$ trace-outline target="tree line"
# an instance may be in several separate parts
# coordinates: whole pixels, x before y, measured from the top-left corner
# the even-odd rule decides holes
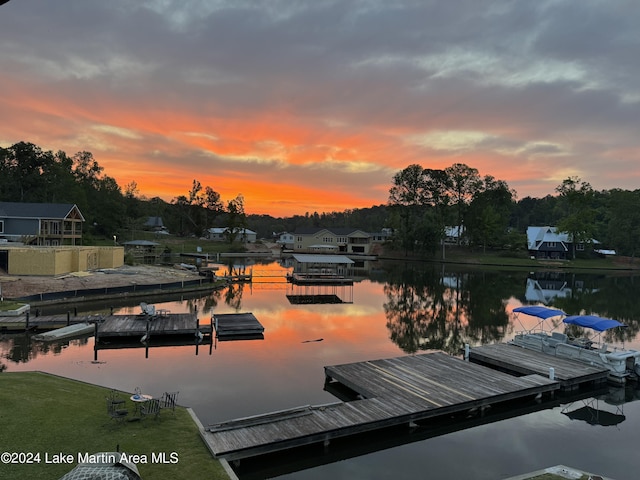
[[[417,164],[410,165],[392,177],[387,203],[366,208],[349,209],[339,212],[315,212],[278,218],[268,215],[247,215],[243,195],[224,201],[214,187],[203,185],[195,179],[185,192],[168,202],[158,197],[148,198],[141,196],[135,180],[121,188],[104,170],[90,152],[82,151],[70,156],[62,151],[44,151],[33,143],[19,142],[7,148],[0,148],[0,201],[15,202],[76,203],[87,220],[85,241],[90,244],[92,236],[110,238],[114,233],[142,229],[148,217],[161,217],[165,226],[174,234],[202,236],[211,227],[230,227],[230,243],[241,228],[249,228],[257,232],[259,238],[269,238],[275,232],[293,232],[302,227],[350,227],[373,233],[393,227],[395,247],[430,254],[438,249],[448,226],[464,226],[464,244],[477,248],[525,250],[527,226],[551,225],[569,233],[580,242],[594,238],[623,255],[635,256],[640,239],[640,190],[631,191],[618,189],[595,191],[588,182],[576,177],[567,178],[550,194],[542,198],[526,197],[520,200],[506,182],[487,175],[481,176],[476,168],[459,163],[444,169],[425,168]]]
[[[481,177],[478,170],[460,162],[444,169],[428,169],[416,164],[411,165],[395,175],[389,193],[390,224],[396,227],[395,241],[398,248],[415,251],[435,252],[450,226],[459,227],[462,233],[457,240],[473,247],[515,250],[526,250],[526,230],[528,226],[555,226],[559,232],[565,232],[577,243],[588,243],[595,239],[602,248],[614,249],[621,255],[635,256],[640,240],[640,190],[631,191],[619,189],[595,191],[587,181],[575,176],[564,179],[555,189],[555,195],[550,194],[542,198],[526,197],[517,201],[515,191],[508,186],[507,182],[488,175]]]

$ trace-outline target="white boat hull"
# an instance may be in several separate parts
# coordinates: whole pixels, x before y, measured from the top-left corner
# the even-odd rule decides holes
[[[608,369],[610,373],[609,378],[612,382],[620,384],[626,383],[629,378],[637,380],[640,376],[640,352],[633,350],[620,350],[608,351],[605,344],[601,349],[592,348],[588,344],[578,345],[570,343],[565,335],[556,333],[550,335],[543,332],[517,334],[510,343],[528,349]]]

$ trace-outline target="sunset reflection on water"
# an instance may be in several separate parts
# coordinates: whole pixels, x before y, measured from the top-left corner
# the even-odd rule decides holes
[[[201,323],[209,323],[212,313],[252,312],[265,328],[263,340],[218,341],[213,345],[188,346],[120,349],[100,349],[94,362],[94,339],[74,340],[45,348],[25,335],[6,335],[0,338],[0,360],[8,371],[39,370],[130,392],[139,386],[146,394],[159,395],[165,391],[179,391],[179,403],[193,408],[202,423],[206,424],[304,405],[318,405],[337,401],[336,397],[324,390],[324,366],[405,355],[417,346],[416,354],[433,345],[441,345],[455,353],[464,342],[506,341],[517,331],[535,325],[536,319],[524,316],[515,322],[511,314],[512,309],[523,304],[527,273],[496,273],[476,275],[453,272],[445,283],[434,272],[408,276],[388,274],[389,281],[362,279],[353,286],[352,303],[292,305],[286,297],[290,287],[284,280],[285,267],[254,265],[254,284],[232,286],[233,291],[223,290],[201,298],[153,304],[176,313],[197,312]],[[382,465],[404,465],[413,475],[425,468],[425,461],[437,473],[434,478],[448,478],[451,459],[445,446],[464,448],[475,462],[481,460],[472,453],[482,446],[487,463],[506,462],[504,467],[489,467],[487,476],[470,478],[495,478],[501,471],[516,474],[522,465],[540,465],[524,457],[520,447],[534,441],[542,449],[538,463],[558,464],[552,452],[561,447],[547,438],[560,425],[582,436],[584,428],[574,422],[569,424],[555,409],[430,440],[429,447],[440,456],[421,455],[420,443],[294,474],[296,478],[340,477],[354,465],[366,472],[365,478],[382,478]],[[627,432],[639,425],[636,402],[626,405],[627,418],[618,432],[606,431],[608,441],[618,445],[628,445]],[[592,471],[602,467],[617,479],[632,478],[619,473],[624,470],[612,460],[595,458]],[[603,283],[589,296],[581,296],[580,302],[599,304],[599,294],[615,300],[608,284]],[[517,439],[492,446],[483,443],[482,430],[494,436],[510,436]],[[568,460],[582,459],[577,440],[564,452]],[[138,314],[140,300],[132,300],[130,306],[117,309],[114,313]],[[639,348],[635,337],[627,340],[627,348]],[[515,426],[528,429],[527,439],[515,430]],[[465,466],[457,464],[454,470],[464,474]],[[514,459],[507,462],[505,447]],[[623,281],[619,279],[611,284],[620,285]]]

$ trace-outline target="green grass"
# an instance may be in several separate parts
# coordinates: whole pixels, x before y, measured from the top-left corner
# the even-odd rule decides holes
[[[14,310],[25,305],[26,304],[18,302],[12,301],[0,301],[0,312],[5,311]]]
[[[410,258],[436,262],[452,263],[490,267],[501,267],[528,268],[534,270],[540,269],[563,270],[628,270],[640,268],[640,262],[631,262],[618,257],[606,258],[578,258],[574,260],[555,260],[531,259],[525,253],[513,254],[502,251],[490,251],[484,252],[480,249],[471,250],[465,247],[448,246],[445,251],[445,257],[443,261],[441,251],[436,252],[433,256],[425,256],[419,257],[409,254]],[[404,252],[394,251],[385,251],[383,257],[402,260],[404,256]]]
[[[0,463],[0,477],[4,480],[59,478],[76,465],[45,464],[45,454],[49,453],[49,458],[58,453],[72,454],[76,462],[79,454],[116,451],[118,445],[121,452],[146,456],[149,463],[137,463],[142,478],[155,480],[185,478],[229,479],[220,463],[212,457],[199,434],[198,428],[185,408],[177,408],[174,415],[169,411],[162,411],[159,419],[148,418],[143,421],[117,423],[107,415],[105,397],[109,394],[109,389],[38,372],[0,373],[0,423],[2,430],[0,437],[0,451],[40,453],[40,463],[25,465]],[[177,452],[178,463],[173,464],[152,463],[152,454],[165,452],[168,459],[171,452]],[[129,408],[133,409],[133,403],[129,399],[130,394],[123,394]]]

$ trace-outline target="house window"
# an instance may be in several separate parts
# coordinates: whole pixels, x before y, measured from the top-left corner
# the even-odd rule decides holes
[[[548,242],[548,247],[551,248],[555,248],[556,246],[556,242]]]
[[[578,243],[576,246],[576,250],[579,251],[584,251],[585,249],[584,243]]]
[[[0,233],[4,233],[4,221],[2,220],[0,220]]]

